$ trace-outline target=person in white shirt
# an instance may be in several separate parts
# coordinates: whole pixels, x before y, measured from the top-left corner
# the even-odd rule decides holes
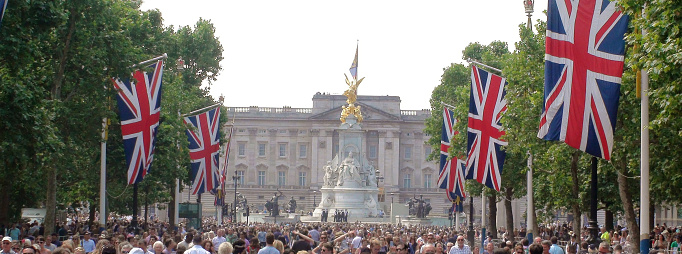
[[[212,239],[212,241],[214,248],[215,252],[217,252],[219,248],[219,247],[222,243],[226,242],[226,238],[224,237],[225,233],[225,230],[223,229],[219,229],[217,232],[217,236]]]
[[[210,254],[210,252],[209,252],[203,248],[201,244],[202,240],[200,236],[197,236],[193,238],[193,246],[184,253],[189,254]]]
[[[362,239],[362,238],[360,235],[362,234],[361,231],[356,232],[358,233],[354,233],[355,237],[353,239],[351,243],[352,251],[351,253],[354,253],[355,250],[361,247]]]

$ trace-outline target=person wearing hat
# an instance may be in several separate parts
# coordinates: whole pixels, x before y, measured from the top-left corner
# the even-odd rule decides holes
[[[0,254],[18,254],[12,250],[12,238],[8,236],[6,236],[2,238],[2,244]]]

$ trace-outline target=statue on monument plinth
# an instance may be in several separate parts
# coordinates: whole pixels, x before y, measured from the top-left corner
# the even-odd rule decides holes
[[[279,216],[279,210],[278,199],[282,196],[283,196],[282,192],[278,190],[278,192],[275,192],[273,198],[272,196],[271,200],[267,201],[265,205],[266,208],[270,214],[270,216]]]
[[[297,207],[297,203],[294,198],[295,197],[291,197],[287,206],[287,212],[291,213],[295,213]]]
[[[359,80],[349,80],[347,76],[344,73],[346,83],[350,87],[343,93],[347,98],[348,106],[342,106],[343,110],[341,114],[341,118],[340,119],[342,123],[346,123],[346,119],[349,115],[353,115],[357,118],[357,122],[362,122],[363,118],[362,114],[360,110],[361,106],[355,106],[354,104],[357,100],[357,89],[360,84],[364,79],[364,77]]]
[[[409,215],[412,215],[417,217],[418,218],[425,218],[429,214],[432,209],[430,203],[425,202],[424,198],[423,200],[423,195],[420,195],[420,198],[413,197],[412,199],[409,199],[407,204],[409,208]]]

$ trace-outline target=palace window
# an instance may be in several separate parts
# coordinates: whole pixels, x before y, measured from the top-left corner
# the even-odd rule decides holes
[[[410,158],[411,160],[412,152],[412,147],[407,146],[406,148],[405,146],[404,154],[404,158],[409,160]]]
[[[264,186],[266,183],[266,172],[264,171],[258,171],[258,185],[260,186]]]
[[[258,146],[258,156],[262,157],[266,155],[266,144],[262,143],[259,143]]]
[[[404,175],[403,184],[403,188],[411,188],[411,174],[406,174]]]
[[[245,171],[241,170],[237,170],[239,171],[236,171],[236,175],[239,177],[238,181],[237,181],[239,185],[244,185],[245,179],[244,181],[245,177]]]
[[[306,186],[306,172],[299,172],[299,186]]]
[[[432,188],[432,184],[431,186],[432,180],[432,175],[430,174],[424,174],[424,188]]]
[[[300,144],[299,147],[299,158],[306,158],[307,156],[307,146],[304,144]]]
[[[283,186],[286,185],[286,172],[284,171],[279,171],[278,174],[278,184],[279,186]]]
[[[280,143],[279,146],[279,157],[286,157],[286,148],[287,144],[285,143]]]
[[[244,143],[239,143],[238,146],[238,156],[245,156],[246,144]]]

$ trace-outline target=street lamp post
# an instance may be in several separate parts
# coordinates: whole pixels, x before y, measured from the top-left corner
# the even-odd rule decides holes
[[[236,222],[237,218],[237,213],[236,215],[237,209],[237,188],[238,182],[236,181],[240,179],[240,176],[237,175],[237,171],[235,171],[235,175],[233,176],[232,177],[234,184],[234,192],[233,211],[233,222]]]
[[[534,11],[534,0],[523,0],[524,4],[525,12],[526,13],[528,18],[527,26],[530,30],[532,28],[531,21],[531,17]]]
[[[313,199],[314,197],[313,202],[313,212],[316,207],[317,206],[316,201],[316,193],[318,192],[317,190],[313,190]]]
[[[527,231],[527,237],[529,241],[533,242],[533,233],[540,234],[537,232],[535,232],[535,214],[533,204],[533,192],[532,188],[533,184],[532,155],[529,149],[528,154],[528,159],[527,163],[528,167],[527,176],[527,195],[527,221],[526,225]],[[527,28],[532,31],[532,20],[531,18],[534,11],[534,0],[523,0],[525,12],[528,18],[527,24]]]

